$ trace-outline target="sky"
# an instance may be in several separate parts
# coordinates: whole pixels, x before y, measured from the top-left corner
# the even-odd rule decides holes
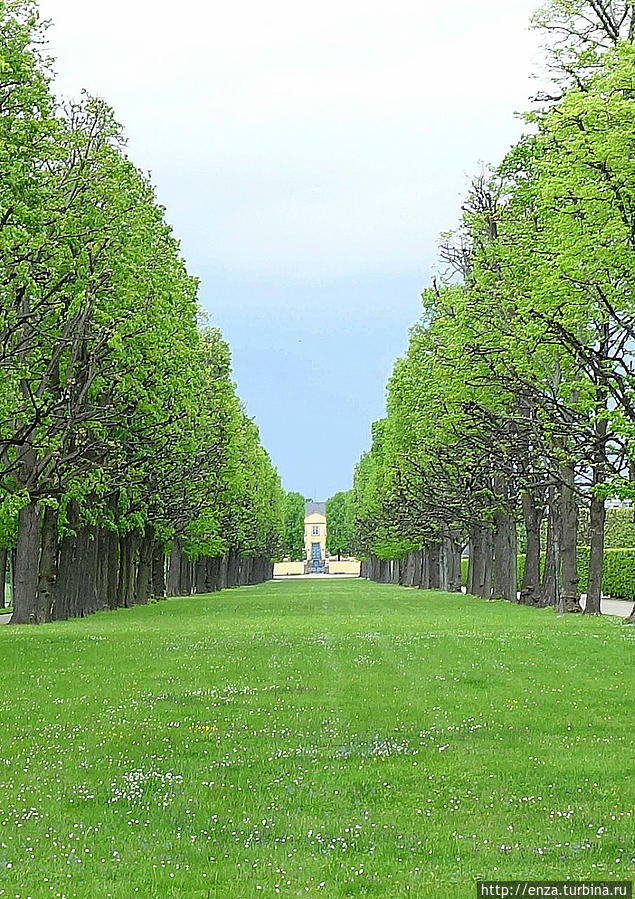
[[[354,464],[370,444],[370,424],[384,414],[386,384],[396,358],[406,350],[409,327],[420,317],[420,295],[437,271],[439,234],[456,226],[470,178],[501,158],[523,130],[517,113],[527,109],[536,86],[529,75],[538,68],[537,37],[527,27],[536,0],[455,0],[451,3],[399,0],[323,0],[319,5],[293,0],[180,0],[179,4],[144,0],[40,0],[41,13],[53,23],[49,33],[59,95],[77,98],[83,89],[110,102],[128,137],[128,153],[139,168],[149,172],[192,274],[200,277],[200,301],[212,324],[219,327],[230,344],[238,392],[287,488],[320,501],[351,486]]]

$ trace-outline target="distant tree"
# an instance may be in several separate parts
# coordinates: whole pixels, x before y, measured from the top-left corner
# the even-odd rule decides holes
[[[304,545],[304,533],[305,499],[299,492],[286,492],[284,499],[284,554],[294,561],[302,560]]]
[[[327,550],[332,555],[343,553],[348,555],[352,553],[354,538],[352,508],[352,490],[340,492],[333,495],[326,503],[327,531]]]

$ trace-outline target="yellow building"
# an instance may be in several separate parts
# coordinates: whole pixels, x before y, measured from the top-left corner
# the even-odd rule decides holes
[[[292,561],[279,562],[274,565],[274,577],[280,577],[316,574],[324,574],[347,577],[358,577],[360,573],[360,562],[351,557],[341,558],[330,558],[326,548],[327,526],[325,503],[311,501],[306,503],[304,523],[304,549],[302,562]]]
[[[322,573],[325,569],[327,557],[326,546],[327,526],[324,502],[307,502],[305,508],[304,531],[304,539],[306,567],[306,572]]]

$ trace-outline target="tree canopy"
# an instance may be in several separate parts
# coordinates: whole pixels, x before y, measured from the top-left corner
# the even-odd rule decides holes
[[[600,612],[606,498],[633,498],[634,349],[635,97],[634,5],[552,1],[534,19],[551,43],[549,60],[562,92],[527,114],[528,131],[498,165],[474,180],[464,204],[459,229],[444,235],[440,257],[447,270],[423,295],[423,316],[412,330],[407,354],[396,363],[388,385],[387,416],[373,426],[371,450],[358,463],[353,489],[353,520],[358,542],[368,559],[370,576],[402,578],[409,553],[423,554],[416,576],[426,585],[458,586],[458,559],[463,547],[469,547],[468,590],[508,598],[534,604],[553,604],[562,611],[579,611],[580,586],[576,562],[578,517],[587,514],[589,555],[586,612]],[[517,531],[521,526],[527,551],[521,585],[517,584]],[[403,562],[389,571],[381,562],[389,559]]]
[[[0,331],[0,543],[13,552],[14,622],[40,621],[145,600],[151,592],[163,595],[166,551],[170,551],[171,589],[188,592],[220,581],[269,577],[271,560],[280,552],[283,536],[283,494],[279,478],[260,442],[256,426],[244,414],[232,383],[229,350],[218,330],[205,327],[197,299],[198,281],[190,275],[151,183],[126,155],[124,135],[107,103],[90,96],[61,105],[51,92],[51,61],[46,55],[46,28],[33,1],[0,2],[0,165]],[[210,572],[215,560],[224,560],[225,572]]]

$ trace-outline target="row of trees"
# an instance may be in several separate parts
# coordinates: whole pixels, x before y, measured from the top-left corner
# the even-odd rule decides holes
[[[197,282],[188,273],[149,180],[126,157],[122,132],[107,104],[90,96],[60,106],[50,87],[50,60],[44,55],[46,32],[32,0],[0,1],[0,548],[0,584],[5,582],[7,558],[12,558],[13,623],[38,622],[146,601],[147,597],[207,591],[226,585],[257,582],[271,576],[271,562],[282,542],[284,497],[278,477],[236,395],[231,378],[229,351],[218,330],[202,326],[197,301]]]
[[[397,361],[388,386],[387,416],[373,426],[372,448],[359,462],[354,477],[353,512],[358,550],[367,553],[364,573],[376,579],[460,589],[460,549],[469,543],[468,592],[483,596],[499,596],[533,605],[554,605],[560,612],[580,611],[580,589],[587,593],[585,612],[599,615],[607,497],[635,497],[635,4],[624,0],[551,0],[534,21],[548,37],[547,57],[554,89],[540,97],[539,107],[526,117],[528,131],[497,167],[473,181],[458,231],[444,236],[441,254],[447,272],[423,294],[424,316],[412,329],[407,355]],[[579,510],[588,510],[589,581],[580,586],[576,564]],[[517,584],[518,535],[526,554],[522,582]]]

